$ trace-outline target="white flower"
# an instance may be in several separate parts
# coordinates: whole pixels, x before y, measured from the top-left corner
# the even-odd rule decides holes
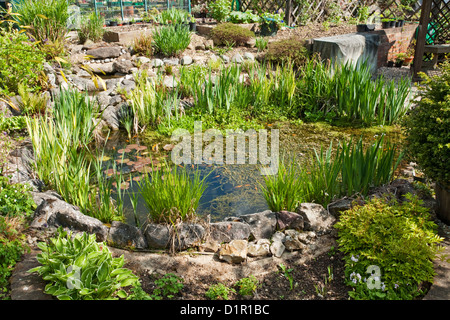
[[[354,262],[358,262],[359,255],[358,254],[355,258],[352,254],[351,260]]]

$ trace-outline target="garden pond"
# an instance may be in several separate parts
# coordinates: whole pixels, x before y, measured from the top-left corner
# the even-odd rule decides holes
[[[107,139],[103,155],[105,174],[111,177],[114,173],[114,169],[123,174],[122,190],[124,205],[125,222],[132,225],[140,225],[147,220],[147,211],[145,203],[139,193],[139,182],[146,173],[157,170],[171,162],[171,157],[170,153],[175,143],[170,138],[147,132],[140,136],[129,139],[124,131],[120,130],[112,133]],[[259,164],[250,164],[247,160],[245,164],[192,164],[184,166],[191,172],[198,171],[207,184],[206,189],[201,199],[197,212],[201,217],[208,217],[212,222],[223,220],[224,218],[259,212],[269,209],[261,189],[264,184],[264,179],[261,173]],[[395,126],[381,126],[366,128],[361,128],[346,126],[333,126],[327,123],[308,123],[278,122],[265,125],[268,130],[275,129],[279,130],[280,157],[286,154],[294,154],[300,162],[309,160],[314,154],[314,150],[319,152],[321,147],[328,148],[331,142],[335,147],[342,141],[349,139],[357,140],[362,137],[365,144],[373,143],[378,137],[385,134],[396,146],[402,138],[401,129]],[[134,211],[132,203],[133,197],[137,197],[137,204]],[[113,182],[114,188],[118,185]]]

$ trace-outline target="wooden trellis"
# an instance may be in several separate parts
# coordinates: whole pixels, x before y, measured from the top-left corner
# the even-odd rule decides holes
[[[415,80],[420,80],[417,74],[421,71],[423,60],[427,53],[437,54],[450,52],[450,44],[447,43],[450,41],[450,2],[447,0],[423,0],[421,8],[421,13],[418,30],[417,40],[415,50],[413,70]]]

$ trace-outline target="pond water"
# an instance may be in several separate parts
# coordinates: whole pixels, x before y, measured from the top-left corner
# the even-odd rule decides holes
[[[261,191],[261,185],[265,183],[260,171],[260,165],[247,164],[215,165],[202,164],[200,165],[187,165],[188,171],[198,170],[202,178],[207,176],[206,181],[208,185],[200,203],[197,213],[201,216],[209,216],[212,222],[222,220],[226,217],[235,216],[263,211],[269,209]],[[145,171],[169,163],[172,143],[169,138],[165,138],[158,136],[136,138],[129,140],[124,132],[116,132],[106,141],[104,158],[105,162],[105,173],[111,175],[112,171],[111,166],[114,162],[122,173],[125,181],[122,186],[124,197],[125,222],[132,225],[141,224],[146,221],[147,211],[143,200],[139,194],[138,182],[142,177]],[[393,127],[379,127],[363,129],[340,127],[334,127],[324,124],[307,124],[277,123],[268,125],[267,129],[279,129],[279,136],[280,154],[289,153],[294,154],[301,160],[310,158],[315,149],[319,151],[321,146],[328,147],[332,141],[337,147],[339,141],[347,140],[352,138],[356,140],[363,136],[365,143],[372,143],[380,134],[386,134],[390,140],[399,143],[401,139],[400,129]],[[131,204],[129,193],[137,195],[138,200],[135,214]]]

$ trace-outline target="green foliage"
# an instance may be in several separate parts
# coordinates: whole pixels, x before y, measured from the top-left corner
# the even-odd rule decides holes
[[[189,21],[190,20],[190,16],[188,12],[187,11],[172,7],[172,8],[165,10],[161,11],[158,15],[155,16],[157,22],[161,23],[162,24],[181,24]]]
[[[18,130],[22,130],[26,128],[26,117],[22,116],[17,116],[7,117],[1,116],[0,119],[0,131],[8,132]]]
[[[40,1],[30,0],[26,0],[15,3],[15,10],[18,14],[14,16],[19,25],[30,27],[29,32],[35,40],[43,44],[47,41],[63,43],[66,35],[68,31],[67,24],[69,18],[69,14],[68,10],[69,2],[65,0],[44,0]]]
[[[14,30],[10,31],[0,29],[0,95],[13,95],[18,93],[18,87],[20,83],[36,92],[39,88],[39,77],[43,69],[44,55],[39,49],[36,43],[30,42],[28,38],[25,34]]]
[[[396,300],[400,299],[411,300],[421,294],[419,287],[423,282],[433,282],[434,272],[432,260],[436,258],[439,251],[439,244],[443,239],[436,235],[437,227],[431,219],[428,209],[422,206],[422,201],[408,193],[407,200],[400,204],[394,200],[390,203],[384,198],[374,198],[362,206],[355,206],[351,209],[342,213],[339,222],[334,225],[339,230],[338,237],[339,249],[346,254],[346,283],[354,288],[349,294],[354,299],[377,299]],[[368,278],[363,275],[369,273]],[[375,287],[368,287],[371,283]],[[370,272],[375,269],[375,273]]]
[[[18,86],[18,92],[20,96],[22,101],[19,103],[19,107],[24,114],[30,115],[39,114],[43,114],[46,108],[48,99],[46,95],[38,93],[34,93],[30,92],[28,88],[21,82]]]
[[[229,22],[240,24],[253,23],[259,22],[260,21],[260,17],[256,14],[251,11],[253,10],[247,10],[244,12],[238,11],[234,11],[230,12],[228,19]]]
[[[276,41],[271,42],[268,46],[265,58],[267,61],[273,64],[281,64],[291,62],[297,67],[303,65],[307,60],[309,54],[304,41],[300,41],[294,37],[292,38]]]
[[[279,264],[278,266],[283,273],[286,279],[289,281],[290,289],[293,290],[294,286],[294,279],[292,273],[294,269],[293,268],[289,268],[283,264]]]
[[[156,287],[153,292],[153,297],[161,298],[165,297],[171,299],[182,290],[184,286],[183,283],[183,279],[179,277],[172,273],[167,273],[161,278],[156,280],[155,283]]]
[[[138,183],[141,193],[148,211],[149,218],[154,222],[165,222],[174,223],[178,219],[185,221],[194,217],[201,197],[206,188],[206,177],[200,178],[200,171],[195,171],[191,176],[187,169],[174,166],[174,168],[164,167],[160,170],[156,168],[142,179]]]
[[[265,185],[261,189],[270,209],[275,212],[282,210],[294,211],[299,202],[312,202],[319,203],[325,206],[338,197],[349,196],[360,193],[364,195],[368,194],[370,188],[386,184],[392,179],[393,175],[403,156],[389,141],[384,141],[384,137],[382,137],[367,147],[363,145],[362,138],[356,143],[352,141],[341,142],[335,151],[331,142],[326,150],[322,147],[320,151],[315,150],[315,155],[302,166],[293,158],[287,160],[287,164],[280,160],[278,173],[264,177]]]
[[[301,105],[305,107],[301,112],[310,117],[319,115],[323,118],[332,113],[341,119],[360,122],[367,126],[376,125],[390,125],[399,122],[409,108],[411,88],[411,81],[407,78],[399,80],[397,84],[392,80],[388,81],[380,77],[373,81],[371,71],[366,63],[355,65],[347,64],[334,67],[330,64],[325,64],[318,61],[319,57],[315,56],[306,62],[305,67],[300,70],[299,80],[297,84]]]
[[[37,245],[43,251],[37,255],[37,259],[41,266],[32,269],[27,272],[38,272],[47,283],[45,293],[55,296],[60,300],[110,300],[127,297],[126,293],[122,288],[133,285],[139,280],[130,270],[122,267],[125,263],[124,256],[115,259],[104,242],[97,243],[95,234],[89,235],[85,233],[79,234],[73,237],[72,234],[59,229],[58,235],[47,243],[42,242]]]
[[[257,37],[256,40],[255,45],[258,50],[259,51],[263,51],[267,48],[268,44],[268,39],[265,37]]]
[[[221,283],[217,283],[219,284],[214,284],[209,287],[205,294],[205,295],[208,299],[215,300],[228,300],[228,296],[231,294],[237,292],[232,288],[230,288]]]
[[[191,33],[188,26],[182,25],[169,25],[167,26],[162,26],[155,29],[152,34],[153,40],[153,45],[156,52],[161,54],[165,56],[175,56],[180,54],[187,48],[190,43],[191,39]]]
[[[23,224],[22,218],[18,217],[11,218],[0,215],[0,299],[7,294],[9,283],[9,278],[17,261],[19,261],[20,257],[29,249],[25,244],[25,235],[21,231],[21,227]]]
[[[441,65],[442,73],[440,76],[429,77],[422,73],[421,75],[424,79],[423,85],[420,86],[419,93],[420,100],[416,101],[416,106],[410,111],[404,122],[407,148],[409,154],[429,178],[442,184],[447,187],[450,185],[450,173],[448,166],[450,159],[450,63],[447,61]]]
[[[102,40],[105,31],[103,27],[105,23],[104,17],[93,12],[92,13],[81,18],[80,29],[77,31],[79,40],[80,43],[84,43],[88,39],[94,42],[98,42],[98,41]]]
[[[244,45],[249,40],[255,36],[253,32],[245,28],[235,24],[227,22],[228,23],[221,23],[219,24],[211,30],[211,37],[216,45],[233,44],[237,46]]]
[[[218,22],[222,22],[227,20],[231,12],[231,0],[216,0],[208,3],[208,8],[210,12],[210,16]]]
[[[252,296],[255,292],[258,287],[259,282],[258,281],[255,276],[251,275],[249,277],[240,279],[240,280],[235,283],[235,286],[239,288],[238,293],[243,296]]]
[[[0,176],[0,215],[13,217],[16,216],[29,216],[35,211],[36,205],[31,196],[29,192],[30,188],[26,185],[22,184],[10,184],[7,177]]]

